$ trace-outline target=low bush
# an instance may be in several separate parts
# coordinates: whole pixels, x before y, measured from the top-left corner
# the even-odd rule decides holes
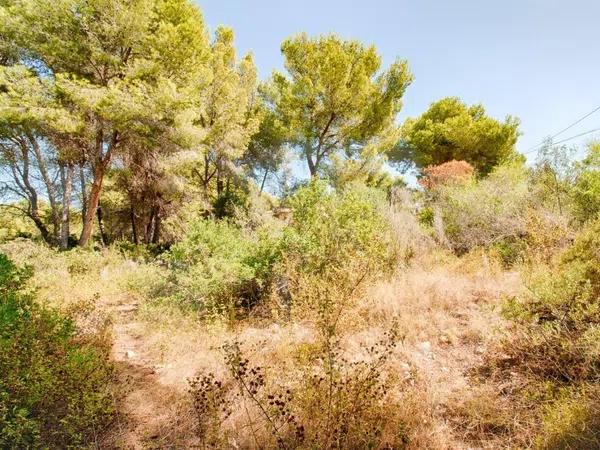
[[[526,229],[526,217],[529,201],[529,192],[527,172],[521,165],[515,164],[497,167],[487,178],[479,180],[472,179],[466,182],[441,185],[435,194],[433,202],[443,219],[445,235],[451,246],[458,253],[464,253],[478,246],[486,247],[524,237]]]
[[[25,282],[30,275],[30,271],[17,269],[7,257],[0,253],[0,448],[81,448],[93,444],[98,435],[111,419],[114,405],[112,391],[113,369],[108,360],[110,348],[108,332],[105,326],[84,334],[78,332],[72,319],[35,301],[34,295],[25,289]]]
[[[565,251],[556,267],[539,275],[532,281],[526,296],[510,301],[505,311],[507,316],[517,321],[521,326],[522,339],[513,347],[513,351],[522,351],[529,372],[536,376],[569,383],[596,380],[600,377],[600,347],[598,343],[600,335],[600,304],[598,300],[600,293],[600,221],[596,221],[580,233],[572,247]]]
[[[360,288],[369,281],[390,272],[395,267],[399,256],[398,245],[394,239],[390,222],[385,213],[385,198],[382,192],[358,184],[339,192],[329,189],[325,183],[316,181],[301,189],[289,201],[294,215],[291,225],[285,229],[282,244],[282,264],[279,269],[283,278],[289,282],[287,287],[291,300],[296,307],[306,306],[315,311],[325,305],[355,296]]]
[[[266,230],[250,234],[243,229],[226,221],[216,221],[201,219],[193,223],[184,239],[179,243],[173,246],[167,259],[173,275],[171,283],[174,287],[175,297],[181,302],[193,306],[210,315],[231,315],[241,308],[247,309],[255,305],[270,285],[273,264],[278,259],[279,251],[277,237],[268,234]]]
[[[389,219],[384,212],[385,196],[382,192],[362,186],[354,186],[341,192],[334,191],[322,182],[313,182],[297,191],[289,200],[292,217],[291,223],[284,227],[266,225],[255,230],[244,228],[227,221],[197,220],[190,225],[184,239],[172,247],[166,260],[172,271],[171,284],[174,298],[182,304],[193,305],[208,315],[231,316],[242,310],[249,310],[273,291],[285,307],[310,303],[316,298],[331,298],[324,292],[333,288],[342,295],[370,277],[375,277],[393,268],[398,256],[397,247],[392,234]]]
[[[600,380],[600,255],[600,221],[596,220],[580,232],[573,245],[562,254],[555,266],[535,276],[525,294],[508,302],[504,313],[517,324],[503,347],[503,360],[510,362],[510,373],[523,375],[530,386],[545,386],[538,392],[548,392],[543,401],[534,406],[539,416],[539,435],[537,440],[539,448],[600,448],[600,422],[595,419],[598,415]]]
[[[588,390],[584,389],[573,392],[566,391],[559,394],[557,399],[544,407],[541,430],[536,439],[535,446],[540,449],[552,450],[557,449],[577,449],[588,450],[600,449],[600,390],[597,386]]]
[[[598,218],[600,213],[600,144],[597,143],[590,146],[586,158],[579,164],[574,186],[571,192],[570,199],[573,204],[573,211],[575,216],[579,221],[584,222]]]

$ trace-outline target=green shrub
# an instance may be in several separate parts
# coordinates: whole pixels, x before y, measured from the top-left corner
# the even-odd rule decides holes
[[[71,320],[53,309],[37,304],[33,295],[24,289],[24,283],[30,275],[30,271],[17,269],[4,254],[0,254],[0,448],[80,448],[92,443],[94,438],[107,424],[113,413],[113,403],[111,389],[113,370],[108,361],[110,347],[106,329],[80,336]]]
[[[597,379],[600,375],[600,349],[597,338],[600,334],[600,304],[598,300],[600,293],[600,221],[596,221],[580,232],[573,245],[563,253],[556,267],[537,276],[530,284],[527,296],[510,301],[505,313],[520,324],[525,338],[513,350],[520,349],[527,358],[527,366],[532,374],[544,378],[551,378],[570,383]]]
[[[573,212],[576,218],[583,222],[598,218],[600,211],[600,144],[594,144],[589,148],[587,157],[579,164],[577,176],[571,194],[571,198],[573,205]]]
[[[536,448],[551,450],[566,449],[576,449],[589,450],[600,449],[600,390],[596,388],[590,391],[564,392],[560,394],[558,399],[545,406],[541,431],[536,440]]]
[[[503,267],[508,268],[521,261],[526,250],[526,243],[524,240],[516,238],[508,238],[490,246],[493,254],[495,254],[499,259],[503,266]]]
[[[181,242],[172,247],[168,259],[173,272],[176,297],[185,303],[198,307],[208,314],[230,314],[240,307],[250,307],[255,305],[269,286],[274,262],[278,259],[279,252],[277,238],[266,231],[259,231],[251,235],[240,228],[226,221],[216,221],[204,219],[195,222],[191,225],[188,233]]]
[[[385,234],[388,225],[380,208],[385,202],[385,195],[380,191],[360,185],[354,185],[341,192],[332,191],[324,181],[316,181],[300,189],[290,200],[293,216],[292,224],[286,231],[286,250],[302,255],[303,264],[307,270],[313,270],[321,266],[325,260],[330,264],[340,264],[347,260],[358,256],[367,258],[376,265],[384,262],[390,256]],[[376,238],[383,238],[380,242]]]
[[[156,244],[137,244],[127,241],[120,241],[115,244],[115,246],[121,254],[128,259],[139,262],[148,262],[155,259],[166,250],[163,246]]]
[[[511,361],[510,372],[523,374],[531,386],[545,386],[548,394],[544,407],[536,404],[540,421],[539,434],[537,443],[540,448],[557,449],[600,448],[600,423],[598,418],[600,383],[600,245],[600,220],[596,220],[580,232],[573,245],[562,254],[556,265],[536,276],[523,296],[508,302],[505,312],[506,316],[515,321],[517,326],[512,329],[512,338],[506,341],[503,350],[505,361]]]
[[[488,247],[504,242],[509,242],[524,237],[526,230],[526,221],[530,199],[527,171],[521,164],[512,164],[497,167],[487,178],[479,180],[473,179],[466,183],[442,185],[435,194],[434,202],[437,206],[443,219],[445,235],[451,246],[457,253],[464,253],[477,246]]]
[[[381,208],[386,202],[382,192],[359,185],[355,185],[341,192],[332,191],[323,181],[315,181],[299,190],[289,201],[294,215],[291,225],[285,229],[282,247],[286,261],[296,274],[301,274],[316,280],[320,278],[329,282],[335,281],[338,287],[351,287],[361,278],[376,276],[390,270],[396,261],[397,253],[390,231],[390,225]]]
[[[430,207],[425,207],[420,210],[419,210],[417,215],[419,223],[424,226],[427,227],[432,227],[434,226],[434,222],[435,216],[433,209]]]

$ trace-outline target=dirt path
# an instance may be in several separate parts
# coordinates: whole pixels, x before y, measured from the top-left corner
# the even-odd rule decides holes
[[[180,388],[162,383],[159,376],[170,369],[155,361],[145,347],[143,336],[143,324],[136,319],[136,313],[139,305],[135,299],[128,297],[115,302],[103,305],[106,311],[113,319],[113,332],[114,338],[112,356],[117,365],[121,385],[126,388],[119,407],[120,416],[111,433],[108,444],[104,447],[120,449],[185,448],[190,448],[192,444],[183,437],[187,431],[181,427],[186,422],[181,418],[185,399]]]

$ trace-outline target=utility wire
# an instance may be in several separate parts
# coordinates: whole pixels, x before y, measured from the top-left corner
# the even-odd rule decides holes
[[[565,128],[559,131],[550,137],[551,140],[555,138],[573,127],[592,115],[598,111],[600,111],[600,105],[594,109],[577,120],[569,125]],[[524,154],[530,153],[546,143],[546,140],[545,140],[529,148]],[[573,136],[575,137],[569,138],[569,140],[574,138],[580,136]],[[592,132],[592,131],[584,133],[584,134],[588,134]],[[565,143],[566,141],[560,141]],[[558,144],[559,142],[554,143]]]
[[[553,145],[556,145],[567,142],[576,138],[596,132],[600,131],[600,128],[594,128],[596,129],[589,130],[587,131],[556,142],[552,142]],[[538,144],[534,149],[527,152],[522,153],[527,154],[532,152],[533,151],[537,150]]]

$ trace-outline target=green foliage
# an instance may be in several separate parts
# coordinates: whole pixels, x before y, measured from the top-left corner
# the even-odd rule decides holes
[[[299,190],[289,201],[293,214],[292,224],[284,230],[282,249],[282,261],[278,270],[285,287],[278,292],[282,306],[299,316],[317,316],[317,320],[326,328],[333,324],[350,305],[358,298],[366,285],[373,280],[390,273],[399,259],[399,247],[392,237],[391,224],[382,211],[386,196],[380,191],[359,185],[352,186],[342,192],[334,191],[323,181],[314,181]]]
[[[284,162],[287,155],[287,148],[286,144],[287,132],[283,124],[281,119],[274,111],[270,109],[268,103],[272,95],[269,85],[263,85],[259,87],[259,93],[262,98],[259,107],[259,113],[262,118],[258,132],[253,135],[248,147],[248,151],[244,156],[243,161],[253,179],[259,183],[261,192],[264,188],[268,175],[276,173]]]
[[[13,130],[22,125],[31,136],[39,134],[55,146],[51,159],[85,165],[94,177],[87,201],[87,212],[80,240],[81,245],[88,245],[105,172],[118,153],[126,153],[139,145],[147,150],[167,151],[176,146],[190,146],[197,142],[198,131],[197,117],[190,113],[190,98],[199,98],[197,81],[211,79],[207,66],[210,48],[199,9],[187,0],[90,0],[83,3],[76,0],[19,0],[2,5],[2,35],[14,37],[14,44],[24,57],[12,65],[0,67],[0,105],[0,122]]]
[[[573,245],[563,253],[555,266],[537,275],[530,284],[529,289],[521,296],[508,302],[504,311],[506,316],[514,320],[517,325],[512,331],[512,336],[503,349],[513,363],[510,370],[521,372],[534,386],[549,385],[550,401],[540,412],[542,420],[537,443],[540,448],[597,448],[600,444],[600,424],[597,420],[598,414],[598,392],[600,376],[600,305],[598,301],[600,293],[600,221],[595,221],[579,233]]]
[[[295,258],[300,271],[315,275],[338,272],[354,261],[360,260],[365,270],[370,272],[380,270],[393,259],[393,249],[389,247],[388,226],[380,209],[385,200],[384,194],[379,191],[358,185],[353,186],[342,192],[333,191],[324,181],[315,181],[302,188],[290,199],[289,204],[293,212],[293,221],[290,227],[285,230],[284,246],[290,258]]]
[[[324,181],[316,181],[302,188],[288,200],[294,220],[279,233],[273,225],[253,230],[237,226],[227,221],[197,220],[192,223],[184,239],[172,247],[168,258],[174,278],[171,282],[176,285],[174,296],[185,303],[194,305],[211,314],[231,314],[240,308],[252,307],[269,292],[274,279],[285,279],[293,285],[292,289],[299,299],[310,298],[314,290],[335,280],[335,288],[352,289],[359,283],[391,268],[396,259],[396,252],[389,231],[389,225],[380,209],[385,200],[383,192],[357,185],[341,193],[331,190]]]
[[[549,209],[556,211],[562,215],[566,215],[571,209],[570,194],[573,184],[574,166],[573,159],[576,149],[565,146],[554,146],[550,138],[538,151],[535,165],[532,172],[532,189],[538,203]]]
[[[560,394],[559,398],[545,407],[541,431],[536,440],[536,448],[547,450],[570,449],[600,449],[600,392],[597,387],[591,389],[573,393],[566,390]]]
[[[268,235],[267,231],[258,233],[254,236],[247,235],[244,230],[226,221],[214,221],[204,219],[194,222],[185,238],[171,249],[169,259],[174,272],[177,289],[176,297],[186,303],[194,305],[209,314],[233,314],[237,308],[254,306],[264,292],[268,289],[272,274],[272,268],[279,255],[279,250],[276,238]]]
[[[401,99],[412,78],[405,61],[397,61],[385,71],[380,72],[381,59],[373,46],[367,47],[357,41],[345,41],[334,35],[321,36],[311,39],[305,33],[283,41],[281,48],[285,61],[286,75],[276,72],[273,77],[275,95],[273,101],[283,122],[289,129],[288,141],[299,149],[308,164],[311,175],[316,175],[331,155],[345,151],[350,158],[365,151],[380,153],[394,146],[398,134],[393,121],[401,106]]]
[[[442,216],[446,237],[454,250],[461,253],[478,246],[489,247],[496,244],[507,243],[525,237],[528,206],[530,198],[527,170],[520,164],[501,165],[486,178],[479,180],[471,180],[465,183],[445,185],[441,185],[434,201]]]
[[[578,166],[578,171],[574,185],[571,194],[571,200],[573,204],[573,212],[575,216],[579,221],[583,222],[596,219],[600,212],[600,144],[594,144],[589,147],[587,156]]]
[[[453,160],[466,161],[475,167],[479,174],[485,175],[491,172],[494,167],[515,157],[516,153],[514,147],[518,137],[519,120],[509,117],[502,123],[486,115],[483,105],[466,106],[458,97],[448,97],[432,104],[429,109],[418,118],[407,120],[402,129],[402,140],[390,154],[391,161],[400,164],[415,165],[419,170],[431,165],[439,165]]]
[[[17,211],[14,213],[10,211],[10,208],[0,208],[2,212],[0,215],[0,243],[6,242],[18,238],[33,238],[37,236],[38,232],[21,212]]]
[[[434,210],[430,207],[425,207],[421,209],[420,209],[417,214],[418,220],[421,225],[428,227],[433,227],[434,224],[435,214]]]
[[[81,335],[76,331],[73,321],[54,310],[37,303],[32,294],[24,290],[24,283],[30,275],[29,271],[17,269],[4,255],[0,253],[0,448],[80,448],[91,444],[98,433],[107,425],[113,413],[113,401],[111,393],[112,367],[108,362],[110,347],[104,330],[88,335]]]

